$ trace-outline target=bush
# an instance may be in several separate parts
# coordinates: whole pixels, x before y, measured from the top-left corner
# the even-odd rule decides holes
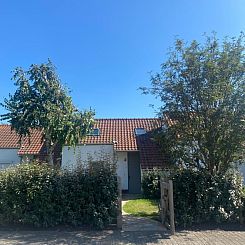
[[[142,188],[143,194],[146,198],[155,199],[160,198],[160,179],[164,172],[156,168],[155,168],[151,170],[147,170],[143,171],[142,184]]]
[[[174,189],[175,220],[177,225],[186,227],[195,223],[210,222],[210,221],[215,222],[233,221],[238,220],[240,203],[242,193],[241,184],[241,178],[236,172],[228,172],[224,175],[221,174],[213,176],[208,171],[198,171],[187,169],[182,169],[170,174],[173,181]],[[155,171],[151,173],[149,172],[145,175],[143,175],[143,182],[148,182],[151,178],[148,176],[152,175],[154,189],[156,197],[160,198],[159,184],[157,185],[155,181],[157,179]],[[154,196],[148,189],[144,194],[149,197]],[[149,182],[148,186],[150,186]]]
[[[0,172],[0,224],[26,224],[41,227],[47,227],[61,224],[74,225],[90,225],[97,228],[102,228],[109,224],[116,217],[117,197],[117,181],[115,168],[112,164],[98,161],[83,168],[78,169],[75,171],[63,171],[52,168],[44,164],[40,165],[36,164],[22,164],[15,167]]]

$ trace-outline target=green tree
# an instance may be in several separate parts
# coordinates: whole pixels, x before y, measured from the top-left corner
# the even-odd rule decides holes
[[[244,35],[242,34],[236,38],[225,38],[220,42],[214,34],[210,36],[205,36],[205,40],[202,44],[194,40],[190,43],[185,43],[183,40],[177,39],[173,48],[171,48],[167,59],[161,66],[161,72],[151,75],[151,87],[145,88],[141,88],[145,94],[150,93],[159,98],[162,104],[159,114],[162,118],[165,125],[156,136],[157,141],[161,144],[163,150],[169,157],[169,162],[183,164],[188,167],[205,168],[209,170],[212,174],[225,172],[231,165],[244,159],[245,141],[245,56]]]
[[[32,130],[42,130],[43,134],[43,142],[45,143],[48,157],[47,161],[51,164],[53,164],[53,158],[54,150],[58,143],[60,145],[68,144],[73,146],[78,143],[80,139],[88,133],[93,123],[93,118],[94,114],[91,110],[85,111],[78,111],[75,106],[74,106],[66,88],[62,86],[60,80],[52,63],[49,60],[48,63],[37,65],[31,65],[29,69],[25,71],[21,68],[16,68],[14,71],[13,79],[17,88],[14,94],[5,99],[1,105],[6,108],[8,112],[1,116],[1,120],[7,120],[15,131],[20,135],[20,139],[24,136],[30,136]]]

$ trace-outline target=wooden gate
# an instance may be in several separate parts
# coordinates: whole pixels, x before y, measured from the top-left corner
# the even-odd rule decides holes
[[[160,210],[161,222],[169,228],[170,228],[171,234],[174,235],[175,233],[174,213],[173,191],[173,184],[172,180],[169,180],[165,179],[164,181],[163,177],[160,181],[161,194],[160,201]]]

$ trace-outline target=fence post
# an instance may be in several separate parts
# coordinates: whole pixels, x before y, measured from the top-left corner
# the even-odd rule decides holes
[[[242,226],[244,223],[243,212],[243,208],[241,205],[239,208],[239,221]]]
[[[122,196],[121,181],[120,177],[117,177],[118,189],[118,203],[117,218],[117,227],[118,229],[122,229]]]
[[[160,181],[160,211],[161,221],[163,225],[165,222],[165,208],[166,208],[165,206],[164,193],[163,179],[161,176]]]
[[[168,190],[169,194],[168,192],[169,196],[169,203],[170,219],[170,224],[171,234],[173,235],[175,234],[175,230],[174,215],[174,209],[173,194],[173,181],[171,180],[169,180],[169,192]]]

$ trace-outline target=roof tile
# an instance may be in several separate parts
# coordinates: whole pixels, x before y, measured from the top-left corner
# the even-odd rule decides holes
[[[84,144],[114,144],[115,149],[118,151],[140,151],[141,166],[142,168],[165,167],[166,162],[159,149],[159,148],[152,138],[152,131],[160,127],[161,123],[160,119],[152,118],[144,118],[140,119],[96,119],[95,128],[100,128],[100,136],[88,136],[79,143]],[[22,143],[20,148],[19,137],[11,127],[10,125],[0,125],[0,148],[19,148],[18,154],[22,155],[25,154],[31,154],[36,155],[45,154],[44,149],[44,144],[42,141],[42,130],[33,130],[30,137],[26,137],[22,139]],[[144,135],[135,136],[135,128],[143,128],[148,132]]]
[[[160,127],[161,127],[161,120],[156,118],[144,118],[140,119],[97,119],[94,128],[100,128],[100,136],[89,136],[84,139],[81,143],[86,144],[110,144],[114,143],[114,146],[117,151],[140,151],[141,166],[143,169],[148,168],[158,167],[162,167],[166,166],[166,161],[161,153],[159,148],[152,138],[152,131]],[[135,136],[135,128],[144,128],[148,134]]]
[[[41,130],[32,130],[31,133],[30,137],[26,137],[22,138],[21,143],[20,145],[20,138],[18,134],[12,129],[10,125],[0,125],[0,148],[20,148],[18,152],[19,155],[27,154],[31,154],[35,155],[42,154],[43,149],[42,134]]]

